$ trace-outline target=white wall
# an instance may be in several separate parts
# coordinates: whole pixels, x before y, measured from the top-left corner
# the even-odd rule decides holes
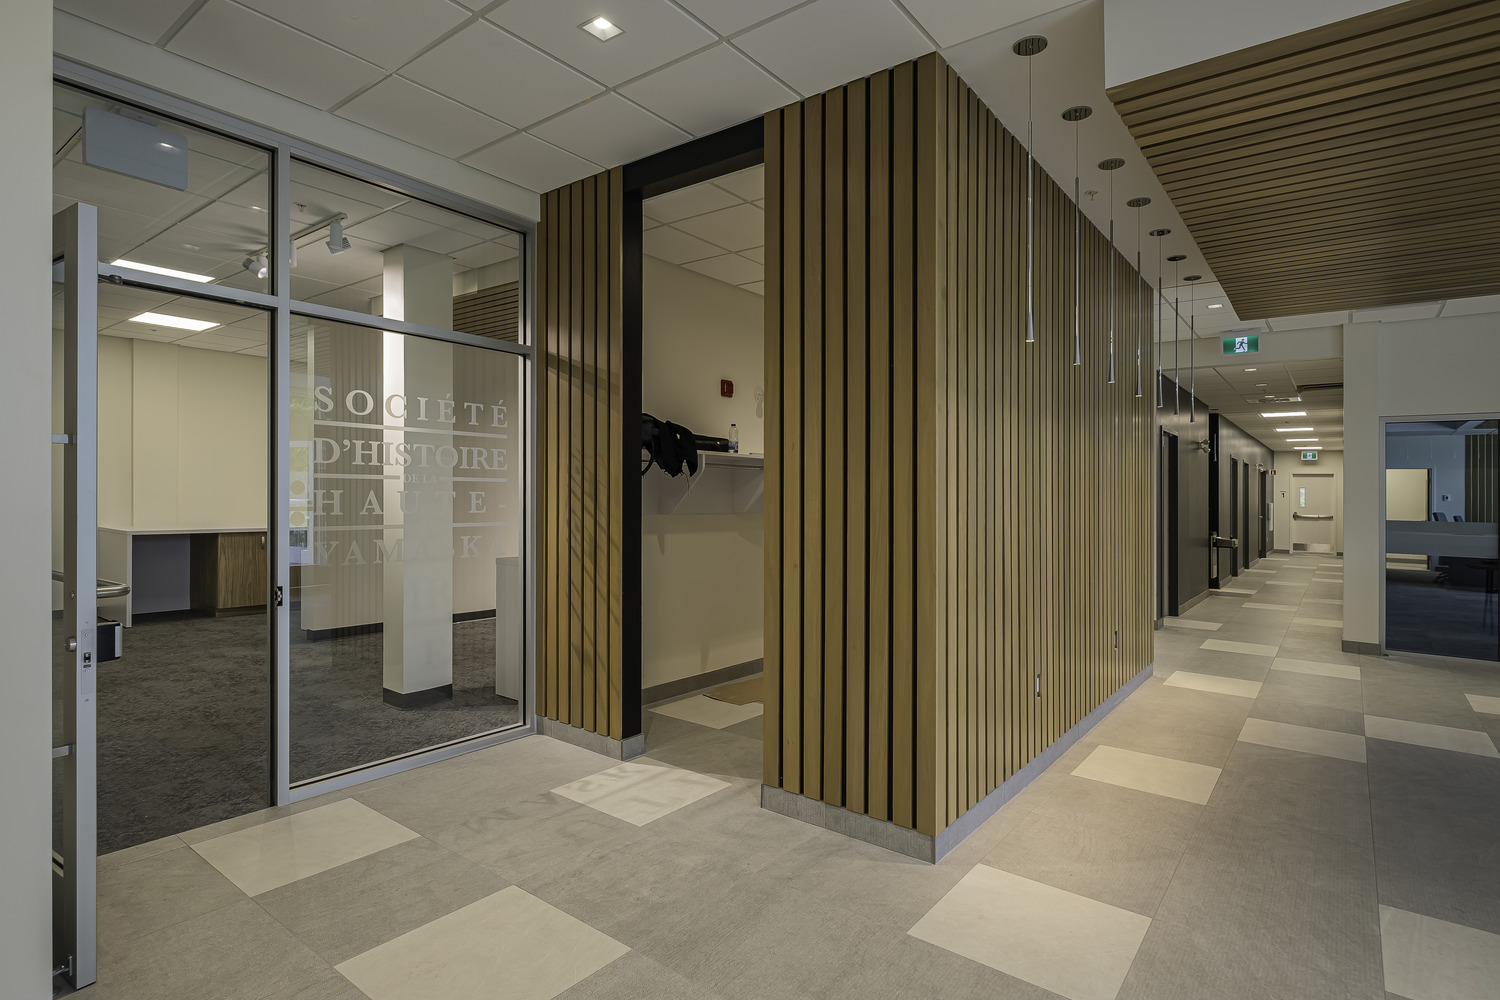
[[[1104,0],[1106,68],[1106,87],[1112,87],[1389,6],[1386,0],[1261,0]]]
[[[0,427],[4,428],[8,466],[17,476],[0,501],[7,530],[0,532],[0,631],[4,638],[4,655],[0,657],[0,803],[0,992],[20,1000],[42,1000],[51,996],[51,792],[50,729],[51,645],[48,577],[51,569],[48,534],[49,498],[46,470],[50,466],[51,320],[49,265],[51,238],[51,3],[46,0],[7,0],[0,42],[0,132],[7,138],[0,150],[0,218],[4,218],[6,237],[0,244],[0,300],[5,301],[6,327],[4,362],[0,367]]]
[[[1344,526],[1345,532],[1344,639],[1351,642],[1378,643],[1382,638],[1380,553],[1383,529],[1382,490],[1384,473],[1381,419],[1448,418],[1500,412],[1500,318],[1493,314],[1382,324],[1352,324],[1345,327],[1345,459]]]
[[[648,687],[760,658],[763,654],[763,514],[660,515],[642,512],[642,642],[643,686]],[[643,410],[705,434],[726,435],[730,421],[739,423],[741,452],[762,452],[764,421],[754,395],[763,384],[764,301],[754,294],[648,257],[644,275]],[[735,381],[735,398],[725,400],[718,394],[721,377]]]
[[[1318,460],[1311,462],[1302,461],[1297,452],[1274,452],[1274,467],[1276,475],[1272,477],[1272,511],[1274,546],[1277,550],[1290,551],[1292,542],[1292,524],[1291,513],[1294,508],[1293,476],[1300,473],[1332,474],[1336,498],[1342,495],[1344,472],[1344,453],[1323,451]],[[1335,537],[1335,551],[1344,551],[1344,526],[1341,512],[1336,512]]]

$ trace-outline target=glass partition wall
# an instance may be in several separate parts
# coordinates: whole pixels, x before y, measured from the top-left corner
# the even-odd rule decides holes
[[[130,586],[131,598],[101,602],[100,613],[123,621],[123,656],[100,668],[101,851],[111,850],[518,735],[530,727],[530,474],[532,367],[526,292],[529,224],[411,181],[78,68],[55,88],[54,210],[79,202],[99,207],[99,574]]]

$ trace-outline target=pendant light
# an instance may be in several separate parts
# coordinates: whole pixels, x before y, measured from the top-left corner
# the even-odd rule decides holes
[[[1161,239],[1173,232],[1170,228],[1159,228],[1151,231],[1149,235],[1158,239],[1158,273],[1156,287],[1158,295],[1157,312],[1157,332],[1155,358],[1156,360],[1157,408],[1161,410],[1164,406],[1163,341],[1164,301],[1162,250]]]
[[[1034,137],[1032,104],[1033,88],[1033,76],[1031,59],[1046,49],[1048,42],[1044,36],[1033,35],[1020,38],[1013,46],[1013,52],[1028,59],[1028,117],[1027,150],[1027,265],[1026,279],[1027,295],[1025,342],[1032,344],[1035,340],[1034,250]]]
[[[1136,313],[1136,367],[1137,373],[1135,398],[1142,398],[1142,357],[1144,317],[1143,312],[1144,299],[1141,293],[1142,275],[1141,271],[1142,261],[1142,241],[1141,214],[1140,210],[1151,203],[1150,197],[1131,198],[1127,203],[1128,207],[1136,209],[1137,221],[1137,242],[1135,287]]]
[[[1187,256],[1183,254],[1175,254],[1168,257],[1168,261],[1174,263],[1174,297],[1173,301],[1174,315],[1174,413],[1180,416],[1180,318],[1179,265]]]
[[[1195,422],[1196,416],[1195,319],[1195,284],[1190,284],[1190,304],[1189,323],[1190,345],[1190,423]],[[1202,275],[1196,274],[1185,276],[1184,280],[1190,283],[1195,283],[1202,280]]]
[[[1109,307],[1109,326],[1108,335],[1109,349],[1108,384],[1115,384],[1117,380],[1116,373],[1115,339],[1116,329],[1116,273],[1114,219],[1114,172],[1125,165],[1125,161],[1121,158],[1115,157],[1102,160],[1097,167],[1109,174],[1109,249],[1108,260],[1109,278],[1108,285]]]
[[[1081,257],[1080,234],[1081,222],[1079,160],[1079,134],[1078,123],[1092,116],[1092,107],[1079,105],[1070,108],[1062,113],[1062,119],[1074,125],[1075,147],[1074,207],[1073,262],[1075,356],[1073,366],[1082,366],[1081,343]]]

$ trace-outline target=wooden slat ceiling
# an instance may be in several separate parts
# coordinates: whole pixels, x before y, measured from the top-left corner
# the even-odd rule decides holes
[[[1243,320],[1500,293],[1500,35],[1500,1],[1416,0],[1110,89],[1109,94]]]

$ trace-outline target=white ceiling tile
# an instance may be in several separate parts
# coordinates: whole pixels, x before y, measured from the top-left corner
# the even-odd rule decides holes
[[[1340,325],[1349,322],[1349,315],[1347,311],[1273,318],[1267,321],[1271,330],[1276,332]]]
[[[665,68],[621,88],[620,92],[654,112],[697,135],[705,135],[747,120],[796,101],[798,97],[728,45],[718,45]]]
[[[607,167],[632,161],[685,141],[691,136],[660,120],[614,93],[601,96],[531,129],[533,135]]]
[[[471,269],[484,267],[515,258],[520,252],[514,248],[496,243],[483,243],[458,252],[453,255],[456,263],[461,267]]]
[[[645,202],[643,210],[647,216],[664,223],[673,223],[679,220],[727,208],[740,203],[738,198],[711,184],[700,183],[652,198]]]
[[[54,0],[55,9],[68,12],[128,35],[154,44],[196,0],[133,0],[127,3],[120,0]]]
[[[755,294],[764,296],[764,281],[758,281],[741,285],[740,287]]]
[[[1476,297],[1450,300],[1443,304],[1440,315],[1445,317],[1452,316],[1473,315],[1494,312],[1500,312],[1500,295],[1492,296]]]
[[[728,35],[760,22],[798,5],[803,0],[679,0],[682,6],[701,19],[721,34]]]
[[[389,70],[395,69],[417,52],[471,16],[470,12],[446,0],[316,0],[238,0],[243,4]]]
[[[1425,304],[1354,311],[1352,315],[1352,323],[1374,322],[1393,322],[1437,318],[1442,303],[1434,302]]]
[[[434,92],[398,77],[388,77],[343,106],[337,113],[343,117],[449,157],[455,157],[496,140],[514,131],[510,126],[472,110]]]
[[[681,264],[723,254],[721,248],[668,226],[662,226],[643,233],[643,250],[648,255],[675,264]]]
[[[904,0],[905,7],[942,46],[949,46],[1001,28],[1010,26],[1076,2],[1076,0],[1005,0],[986,2],[971,0]]]
[[[746,248],[739,251],[740,255],[760,264],[764,264],[764,246],[758,246],[756,247]]]
[[[725,254],[683,264],[686,268],[730,284],[739,285],[763,279],[763,267],[736,254]]]
[[[227,0],[209,0],[168,44],[168,50],[228,74],[318,108],[328,108],[382,76],[380,68]]]
[[[403,68],[401,75],[521,129],[599,93],[603,88],[560,63],[485,21],[474,23]]]
[[[464,162],[536,192],[543,193],[600,171],[599,166],[528,134],[520,133],[506,138],[493,145],[463,158]]]
[[[674,224],[681,230],[729,250],[734,251],[763,246],[765,229],[764,211],[752,205],[743,203],[736,206],[711,213],[682,220]]]
[[[764,164],[757,165],[729,174],[713,178],[712,183],[747,201],[752,201],[764,198]]]
[[[816,94],[924,54],[932,49],[928,41],[889,0],[819,0],[736,38],[737,46],[807,97]]]
[[[715,36],[665,0],[510,0],[486,17],[595,79],[612,86],[641,75],[715,41]],[[601,15],[622,29],[622,33],[604,42],[579,26]]]

